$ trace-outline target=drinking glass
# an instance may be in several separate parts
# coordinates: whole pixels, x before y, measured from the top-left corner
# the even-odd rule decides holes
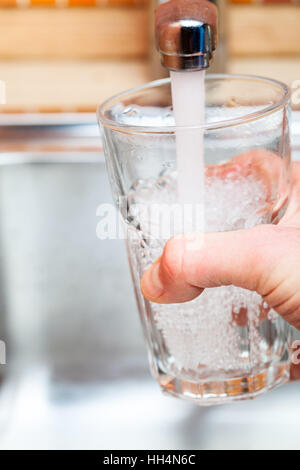
[[[193,226],[194,230],[210,232],[246,229],[260,224],[277,224],[285,212],[289,195],[290,144],[289,135],[289,90],[283,83],[261,77],[232,75],[206,75],[205,123],[200,126],[176,128],[173,115],[170,79],[160,80],[123,93],[108,100],[98,109],[98,115],[110,181],[115,203],[126,228],[126,238],[129,262],[140,315],[147,344],[152,372],[164,392],[205,405],[252,398],[287,381],[289,377],[288,343],[289,327],[263,300],[257,293],[230,285],[207,289],[197,298],[187,303],[163,305],[150,302],[140,292],[140,280],[143,273],[161,254],[168,238],[185,231],[182,214],[174,212],[174,207],[182,209],[177,189],[176,135],[185,134],[196,140],[199,135],[203,136],[205,174],[201,216]]]

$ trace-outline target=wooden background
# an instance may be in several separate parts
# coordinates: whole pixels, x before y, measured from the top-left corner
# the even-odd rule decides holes
[[[8,104],[0,109],[5,112],[28,110],[94,110],[96,105],[110,95],[154,78],[152,66],[149,58],[151,46],[150,11],[147,0],[0,0],[0,78],[6,82]],[[270,76],[291,84],[293,80],[300,79],[300,3],[276,1],[271,4],[234,0],[227,5],[226,18],[228,55],[227,68],[229,72],[258,74]]]

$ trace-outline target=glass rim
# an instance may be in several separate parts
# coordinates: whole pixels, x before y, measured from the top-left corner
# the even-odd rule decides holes
[[[107,118],[104,114],[106,108],[113,102],[133,93],[164,85],[170,83],[170,77],[149,82],[133,88],[124,91],[114,95],[103,102],[97,109],[97,116],[98,120],[103,126],[117,131],[136,134],[174,134],[177,129],[191,129],[214,130],[237,126],[254,121],[273,113],[277,111],[288,104],[290,97],[290,88],[283,82],[263,76],[243,74],[207,74],[205,79],[229,79],[252,80],[278,87],[283,91],[283,96],[276,102],[265,106],[258,111],[245,114],[241,116],[221,120],[194,126],[187,126],[165,125],[160,126],[146,125],[133,125]]]

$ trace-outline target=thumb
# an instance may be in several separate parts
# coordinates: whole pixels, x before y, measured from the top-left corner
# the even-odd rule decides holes
[[[189,301],[197,297],[206,288],[217,287],[223,285],[232,285],[259,292],[271,307],[277,309],[278,313],[287,315],[286,320],[294,324],[295,309],[298,309],[297,322],[300,315],[300,282],[297,274],[300,260],[299,230],[271,225],[262,225],[249,229],[237,231],[186,235],[173,238],[166,243],[162,256],[144,273],[141,282],[141,288],[143,295],[151,301],[161,303],[177,303]],[[292,319],[288,319],[288,315],[293,315]]]

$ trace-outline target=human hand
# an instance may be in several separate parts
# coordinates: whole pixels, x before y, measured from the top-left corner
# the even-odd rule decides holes
[[[166,244],[162,255],[144,274],[141,281],[142,294],[151,301],[161,303],[175,303],[189,301],[200,295],[204,288],[217,287],[223,285],[233,285],[258,292],[267,304],[292,325],[300,330],[300,163],[294,163],[292,170],[292,192],[287,212],[278,225],[261,225],[248,229],[229,232],[224,232],[200,234],[193,234],[193,237],[184,235],[170,239]],[[272,185],[274,173],[278,171],[277,165],[273,166],[271,173],[268,160],[262,160],[261,155],[256,159],[249,153],[246,159],[242,156],[245,161],[251,162],[251,171],[256,171],[267,183],[268,189]],[[236,157],[235,164],[238,160],[241,157]],[[219,171],[217,165],[214,171]],[[267,151],[266,156],[271,157]],[[266,168],[265,162],[268,166],[268,172]],[[248,165],[244,165],[245,171]],[[214,168],[210,167],[208,172]]]

